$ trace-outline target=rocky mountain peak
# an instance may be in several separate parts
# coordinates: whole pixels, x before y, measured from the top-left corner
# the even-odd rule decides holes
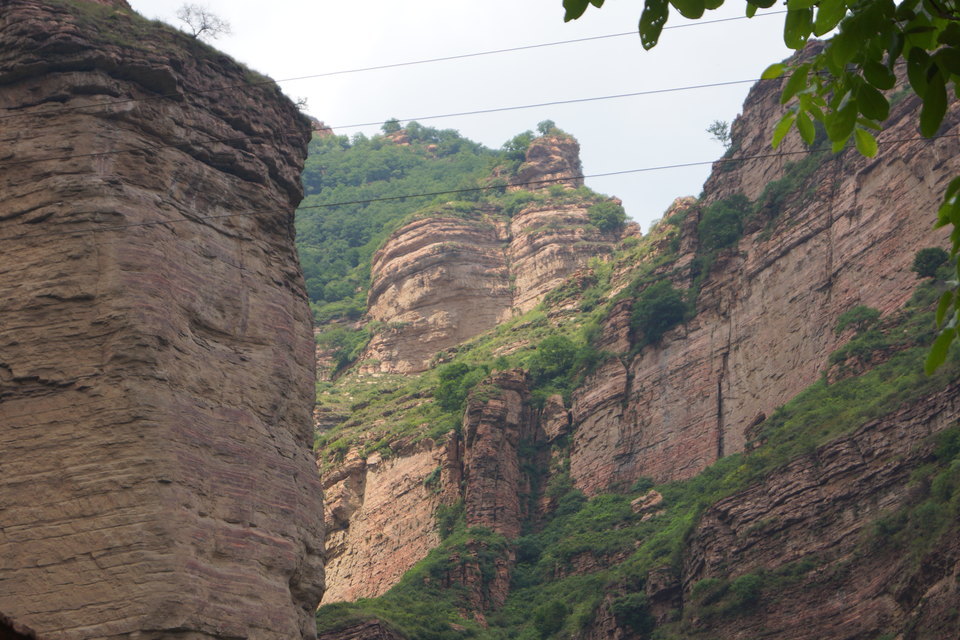
[[[527,149],[525,162],[521,165],[513,182],[519,188],[531,190],[545,189],[552,185],[560,184],[575,188],[583,186],[584,182],[582,177],[583,171],[579,155],[580,145],[576,139],[564,133],[551,133],[534,140]]]

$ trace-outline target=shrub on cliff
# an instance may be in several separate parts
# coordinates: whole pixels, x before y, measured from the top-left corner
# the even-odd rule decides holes
[[[447,411],[462,411],[469,391],[490,372],[487,366],[474,366],[461,362],[457,362],[442,366],[438,370],[438,377],[439,383],[434,392],[434,398],[441,408]]]
[[[919,250],[915,255],[911,268],[916,273],[918,278],[932,278],[936,277],[939,267],[948,261],[949,256],[946,251],[937,247],[932,247]]]
[[[588,209],[588,215],[590,222],[599,229],[604,232],[614,231],[622,227],[626,219],[626,214],[624,208],[612,200],[596,203]]]
[[[876,324],[880,317],[879,310],[863,305],[857,305],[842,313],[838,318],[835,330],[836,334],[841,334],[848,328],[853,328],[858,334]]]
[[[532,620],[534,626],[539,633],[541,638],[548,638],[557,632],[561,629],[568,614],[569,610],[563,602],[557,600],[553,600],[536,608],[533,612]]]
[[[641,337],[640,346],[657,343],[666,332],[682,322],[685,318],[688,310],[688,306],[679,290],[675,289],[668,280],[661,280],[648,287],[640,293],[634,303],[631,318],[631,328],[634,334]]]
[[[743,231],[743,220],[751,210],[750,201],[742,194],[737,194],[710,204],[703,212],[698,227],[698,232],[702,251],[711,251],[731,246],[739,239]]]
[[[618,623],[641,635],[645,635],[651,632],[655,625],[655,619],[650,613],[648,600],[645,593],[631,593],[616,598],[611,605],[611,611]]]

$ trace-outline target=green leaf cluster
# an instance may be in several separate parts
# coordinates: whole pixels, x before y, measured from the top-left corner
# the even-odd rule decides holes
[[[594,204],[588,210],[588,214],[590,222],[599,229],[604,232],[609,232],[621,229],[627,218],[624,208],[612,199]]]
[[[637,342],[641,345],[658,343],[665,333],[685,320],[689,309],[689,304],[685,301],[683,293],[675,288],[669,280],[659,280],[642,291],[635,300],[631,316],[631,328],[635,334],[642,338]]]

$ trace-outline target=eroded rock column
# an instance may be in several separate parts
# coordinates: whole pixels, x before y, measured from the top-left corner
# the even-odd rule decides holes
[[[309,312],[293,245],[292,214],[301,197],[299,175],[309,134],[308,124],[272,86],[250,84],[251,73],[206,45],[141,19],[116,3],[66,3],[8,0],[0,13],[0,278],[0,611],[52,638],[313,638],[313,610],[323,591],[321,490],[310,450],[314,360]]]

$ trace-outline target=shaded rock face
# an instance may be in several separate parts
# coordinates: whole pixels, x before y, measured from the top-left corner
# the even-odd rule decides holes
[[[368,312],[370,319],[382,324],[363,355],[366,373],[414,373],[428,369],[437,353],[461,343],[492,328],[516,314],[531,310],[550,291],[587,263],[590,258],[608,255],[625,231],[602,232],[589,222],[589,202],[548,201],[530,205],[506,221],[495,207],[480,208],[461,217],[438,215],[416,220],[396,231],[373,257]],[[568,136],[546,136],[533,141],[521,171],[527,181],[580,173],[579,144]],[[582,186],[582,180],[564,180],[542,185],[563,184],[571,188]]]
[[[932,222],[942,191],[960,168],[956,137],[958,110],[948,117],[946,137],[932,141],[916,139],[916,102],[909,98],[896,106],[884,139],[908,141],[897,145],[883,145],[876,159],[861,158],[853,149],[836,156],[828,154],[780,212],[771,212],[743,236],[736,247],[720,253],[698,296],[696,317],[665,335],[659,345],[647,347],[628,364],[610,363],[577,392],[573,408],[575,431],[570,470],[578,487],[593,495],[614,482],[630,482],[643,475],[662,481],[691,477],[721,456],[743,450],[748,427],[816,380],[827,367],[827,356],[850,337],[834,333],[838,315],[857,305],[868,305],[886,314],[900,307],[911,295],[917,280],[909,268],[917,249],[945,245],[945,230],[932,230]],[[763,83],[753,90],[733,131],[742,155],[763,154],[779,112],[779,84]],[[768,184],[791,170],[788,159],[781,161],[748,161],[733,170],[716,170],[704,188],[712,201],[740,193],[756,200]],[[603,335],[623,336],[628,315],[614,312]],[[680,248],[696,246],[696,217],[692,217]]]
[[[0,120],[0,198],[0,425],[0,502],[4,509],[0,539],[0,610],[45,636],[61,638],[273,638],[314,637],[313,609],[323,593],[321,491],[310,449],[314,361],[309,310],[293,245],[292,213],[301,196],[299,176],[310,131],[292,104],[272,89],[256,85],[232,92],[209,92],[210,87],[243,84],[247,71],[227,58],[184,36],[118,10],[99,22],[100,7],[24,0],[7,0],[0,15],[0,108],[13,116]],[[241,138],[230,143],[209,143],[210,138]]]
[[[960,631],[956,605],[960,600],[960,541],[957,524],[925,554],[918,557],[884,548],[883,541],[871,536],[873,522],[887,513],[922,500],[923,487],[910,480],[914,470],[930,460],[934,445],[929,436],[955,424],[960,416],[957,385],[875,421],[792,462],[760,483],[709,507],[692,535],[683,578],[687,593],[698,580],[717,577],[727,579],[762,570],[777,572],[804,562],[806,566],[794,580],[763,593],[753,613],[734,620],[702,619],[697,629],[715,637],[753,637],[762,633],[793,640],[812,640],[820,638],[876,638],[891,630],[908,629],[901,637],[910,640],[957,637]]]
[[[30,629],[21,625],[16,623],[6,616],[0,613],[0,640],[37,640],[36,634]]]
[[[398,457],[384,460],[376,453],[364,460],[355,452],[350,453],[342,468],[324,478],[328,531],[326,543],[328,558],[326,569],[329,587],[324,595],[324,603],[381,595],[397,582],[404,572],[421,559],[440,541],[435,525],[434,512],[442,497],[427,480],[446,460],[448,452],[444,447],[433,448],[433,442],[427,441],[422,445],[399,451]],[[434,476],[438,487],[441,478]]]
[[[439,506],[450,507],[463,500],[466,525],[486,527],[508,538],[516,538],[530,507],[521,497],[532,492],[531,466],[546,462],[524,459],[523,444],[546,440],[541,424],[553,424],[561,420],[555,407],[538,415],[529,408],[528,381],[522,371],[496,372],[473,393],[464,415],[462,440],[452,431],[443,443],[425,440],[416,445],[390,444],[397,455],[385,461],[376,453],[365,460],[352,451],[338,469],[324,478],[328,521],[327,550],[329,558],[326,569],[329,587],[324,596],[324,603],[383,595],[407,571],[440,542],[435,512]],[[477,562],[467,559],[445,578],[446,584],[465,586],[478,613],[502,605],[509,591],[511,555],[498,557],[494,577],[484,578]]]

